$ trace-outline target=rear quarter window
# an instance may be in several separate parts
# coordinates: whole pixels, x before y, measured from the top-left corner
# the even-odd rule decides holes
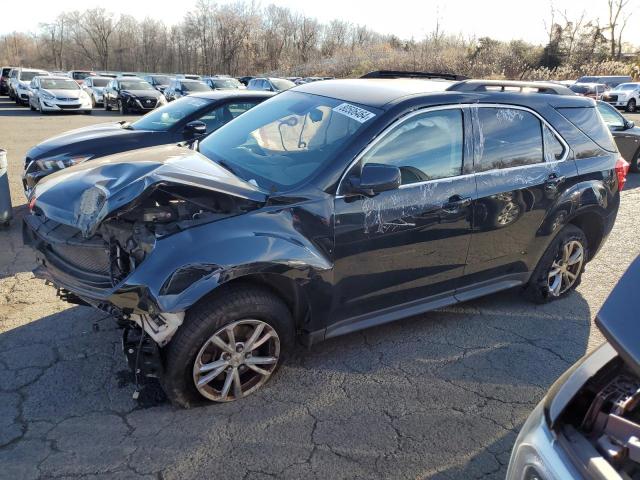
[[[586,135],[599,146],[604,149],[611,152],[616,152],[617,148],[610,132],[599,113],[595,107],[578,107],[576,108],[557,108],[558,112],[562,115]]]

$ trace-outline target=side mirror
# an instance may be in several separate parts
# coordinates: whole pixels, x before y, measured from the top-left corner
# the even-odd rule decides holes
[[[625,123],[625,129],[631,129],[635,127],[635,125],[634,121],[627,120]]]
[[[201,121],[196,120],[190,122],[185,125],[183,132],[183,134],[196,136],[197,135],[204,135],[207,131],[207,125]]]
[[[368,196],[373,196],[379,193],[399,188],[401,184],[401,173],[398,167],[390,165],[370,163],[363,166],[360,177],[361,178],[353,177],[349,179],[351,192]]]

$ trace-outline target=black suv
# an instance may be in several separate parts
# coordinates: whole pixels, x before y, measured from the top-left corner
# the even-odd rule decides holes
[[[35,188],[25,220],[24,239],[35,249],[40,265],[35,274],[51,281],[67,301],[95,306],[116,316],[124,328],[124,344],[131,366],[145,375],[159,376],[169,398],[185,407],[199,400],[232,401],[248,395],[264,385],[296,338],[308,344],[517,286],[534,302],[547,302],[567,294],[578,285],[586,263],[595,256],[614,225],[627,168],[591,99],[563,95],[464,91],[464,80],[374,79],[316,81],[276,95],[189,148],[178,146],[151,147],[76,165],[45,178]]]

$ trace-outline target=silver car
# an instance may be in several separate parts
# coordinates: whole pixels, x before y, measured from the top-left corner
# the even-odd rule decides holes
[[[93,108],[94,107],[103,105],[103,97],[104,89],[111,80],[112,79],[108,77],[91,76],[84,79],[84,82],[81,88],[88,94],[91,100]]]
[[[92,104],[89,96],[75,81],[68,77],[56,76],[33,77],[30,87],[31,93],[29,97],[29,106],[32,111],[38,110],[42,114],[50,112],[73,111],[78,111],[87,114],[92,114]]]
[[[570,368],[552,387],[524,424],[519,434],[512,452],[506,478],[510,480],[564,480],[593,479],[630,480],[640,478],[640,333],[637,310],[637,287],[640,282],[640,256],[632,264],[614,289],[596,317],[596,324],[608,341]]]

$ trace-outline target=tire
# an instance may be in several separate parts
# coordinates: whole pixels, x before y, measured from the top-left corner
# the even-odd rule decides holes
[[[165,368],[161,381],[165,392],[173,404],[187,408],[207,401],[224,402],[243,398],[262,387],[271,377],[281,363],[285,352],[293,346],[294,340],[293,322],[288,308],[279,298],[266,289],[248,284],[222,287],[211,297],[199,303],[187,312],[184,322],[163,352]],[[202,381],[207,374],[200,374],[197,365],[210,364],[223,361],[226,354],[210,341],[218,334],[226,336],[224,327],[233,327],[236,341],[242,337],[245,342],[235,343],[240,354],[253,326],[247,326],[242,322],[257,322],[264,325],[263,332],[276,333],[258,349],[268,348],[270,353],[261,352],[257,357],[276,359],[269,365],[261,365],[269,370],[269,375],[258,374],[244,364],[233,367],[233,374],[229,365],[200,389],[196,385],[196,375]],[[243,386],[242,395],[236,396],[235,389],[227,387],[228,395],[223,396],[227,377],[231,376],[230,386],[235,387],[236,370]],[[214,349],[209,357],[205,357],[208,348]],[[252,350],[243,354],[250,355],[257,350]],[[242,336],[243,329],[247,329],[246,336]],[[276,341],[279,347],[275,351]],[[214,389],[217,384],[220,390]]]
[[[93,93],[91,96],[92,104],[92,108],[95,108],[97,104],[96,101],[95,96]]]
[[[636,111],[636,100],[634,99],[630,99],[627,104],[626,107],[626,111],[630,113],[632,113]]]
[[[85,110],[87,111],[82,112],[86,115],[92,115],[92,110]]]
[[[582,230],[575,225],[569,224],[560,231],[551,243],[539,261],[529,281],[524,290],[524,294],[527,299],[538,304],[546,303],[564,297],[580,284],[586,263],[589,257],[587,238]],[[565,265],[565,246],[577,247],[576,245],[581,246],[582,252],[579,264]],[[552,292],[552,287],[558,284],[551,280],[558,278],[555,274],[552,278],[552,272],[560,270],[561,263],[575,279],[560,274],[560,287]]]
[[[41,115],[45,115],[47,112],[43,110],[42,105],[42,104],[39,99],[38,104],[38,108],[39,112]]]
[[[117,105],[118,105],[118,109],[121,115],[125,115],[128,114],[128,110],[122,102],[121,100],[118,100]]]
[[[33,106],[30,101],[29,104],[30,111],[36,111],[36,108],[34,107]]]
[[[112,107],[111,107],[106,99],[104,99],[104,110],[107,111],[111,111],[112,109]]]

